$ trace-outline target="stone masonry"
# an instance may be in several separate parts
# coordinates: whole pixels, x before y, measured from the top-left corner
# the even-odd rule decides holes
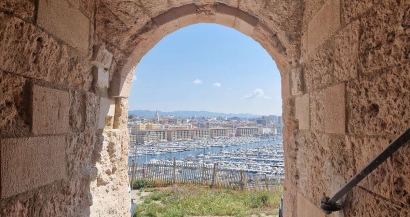
[[[324,194],[329,196],[354,175],[397,136],[410,126],[410,2],[406,0],[270,0],[116,0],[1,0],[0,6],[0,216],[129,216],[130,200],[128,193],[127,159],[129,138],[126,127],[129,95],[134,69],[144,55],[164,37],[184,27],[201,22],[220,24],[235,29],[259,42],[271,56],[281,73],[284,129],[285,169],[284,197],[285,217],[326,216],[319,208],[319,201]],[[343,211],[330,216],[360,217],[373,216],[410,216],[410,148],[408,144],[397,152],[364,180],[347,195]]]

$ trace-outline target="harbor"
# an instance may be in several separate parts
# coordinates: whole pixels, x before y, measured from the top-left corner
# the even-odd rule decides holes
[[[220,138],[216,139],[196,140],[175,142],[165,142],[153,144],[147,144],[135,145],[130,148],[129,163],[129,167],[134,162],[139,165],[150,164],[158,164],[171,166],[174,164],[181,165],[185,164],[196,165],[210,169],[213,165],[217,165],[219,170],[242,171],[249,175],[251,174],[264,175],[277,179],[283,179],[284,175],[284,165],[282,141],[282,137],[271,137],[267,138],[253,137],[235,137],[233,138]]]

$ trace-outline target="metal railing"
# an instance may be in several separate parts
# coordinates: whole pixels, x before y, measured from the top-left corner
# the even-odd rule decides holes
[[[377,156],[366,166],[357,174],[345,185],[337,192],[330,198],[326,196],[323,197],[321,201],[321,209],[327,214],[337,211],[341,210],[344,205],[338,201],[344,196],[354,187],[362,180],[381,164],[391,156],[401,147],[406,144],[410,139],[410,127],[405,131],[392,142]]]

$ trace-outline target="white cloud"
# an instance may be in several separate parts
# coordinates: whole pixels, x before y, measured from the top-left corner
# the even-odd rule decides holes
[[[214,83],[213,86],[218,88],[222,86],[221,83]]]
[[[135,81],[139,79],[135,76],[137,75],[134,75],[132,80]]]
[[[202,80],[197,79],[192,82],[195,84],[202,84]]]
[[[252,93],[246,95],[245,97],[246,99],[257,98],[271,99],[272,98],[266,95],[265,94],[263,90],[259,88],[255,89]]]

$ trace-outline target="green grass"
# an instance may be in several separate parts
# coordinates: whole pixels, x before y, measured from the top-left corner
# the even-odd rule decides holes
[[[219,216],[223,215],[243,217],[263,213],[267,215],[277,214],[280,201],[280,197],[282,193],[282,188],[278,186],[278,189],[269,191],[253,191],[241,190],[219,189],[215,189],[199,186],[180,186],[176,187],[170,187],[159,189],[154,189],[150,195],[144,198],[144,202],[137,207],[134,217],[172,217],[195,216],[214,215]]]

